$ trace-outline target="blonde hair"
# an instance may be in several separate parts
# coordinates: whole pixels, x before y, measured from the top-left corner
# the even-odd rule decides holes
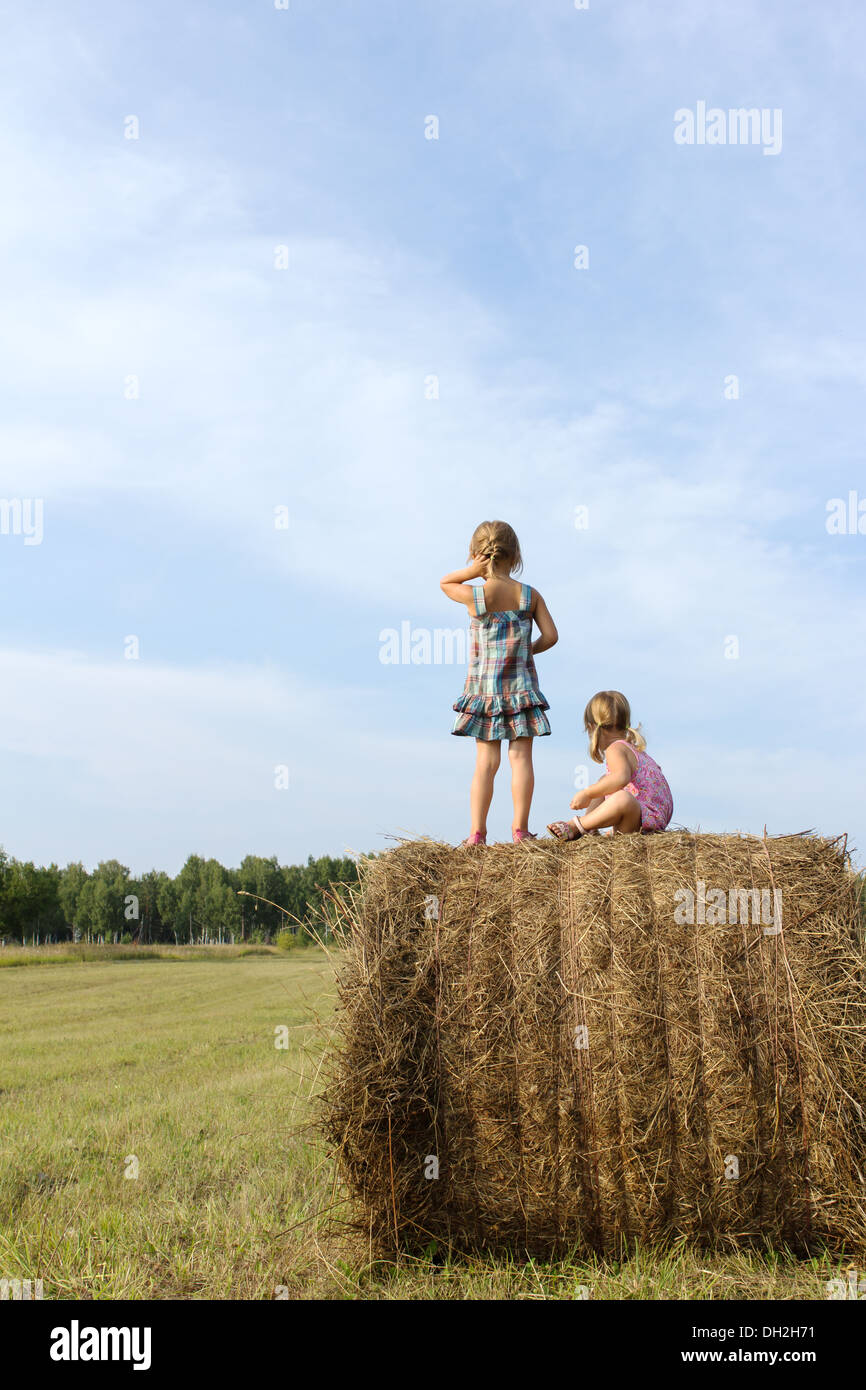
[[[509,568],[509,575],[522,570],[522,559],[518,539],[512,527],[503,521],[484,521],[474,530],[470,543],[470,556],[476,556],[487,561],[485,578],[490,579],[496,561],[505,559]]]
[[[600,733],[604,730],[615,731],[624,731],[627,742],[640,751],[646,749],[646,742],[640,730],[640,725],[632,728],[630,705],[623,693],[616,691],[603,691],[595,694],[587,704],[584,713],[584,725],[589,737],[589,750],[591,759],[597,763],[602,763],[604,759],[598,745]]]

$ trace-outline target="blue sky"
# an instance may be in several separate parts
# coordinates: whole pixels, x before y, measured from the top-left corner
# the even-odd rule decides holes
[[[3,304],[0,498],[42,501],[42,543],[1,533],[0,742],[7,811],[0,840],[17,857],[177,869],[191,851],[236,863],[249,851],[296,862],[311,854],[385,848],[387,834],[465,835],[473,746],[448,732],[465,673],[458,664],[383,665],[380,634],[388,628],[455,628],[463,614],[438,591],[439,575],[463,562],[474,525],[501,516],[519,531],[528,581],[544,593],[562,640],[538,662],[554,735],[538,743],[533,829],[566,810],[585,751],[579,713],[597,688],[623,689],[674,789],[676,823],[713,830],[845,832],[863,850],[865,534],[828,534],[827,502],[866,494],[861,413],[865,373],[862,114],[866,21],[860,5],[600,3],[579,12],[570,0],[313,3],[49,3],[7,15],[0,69],[4,203],[0,247]],[[674,113],[706,106],[782,111],[782,147],[674,143]],[[490,829],[503,838],[511,822],[507,774],[501,774]],[[589,247],[589,267],[575,269],[575,246]],[[128,635],[141,644],[137,661],[123,657]]]

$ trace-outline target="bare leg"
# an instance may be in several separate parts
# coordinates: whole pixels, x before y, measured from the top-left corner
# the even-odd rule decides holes
[[[528,830],[529,813],[534,790],[534,772],[532,760],[532,737],[512,739],[509,743],[509,760],[511,765],[513,806],[514,812],[512,829]]]
[[[487,816],[492,799],[495,776],[500,764],[501,749],[499,742],[488,742],[476,738],[477,757],[470,793],[471,823],[471,833],[487,834]]]
[[[620,833],[634,833],[641,830],[641,812],[639,803],[632,793],[623,789],[605,798],[596,808],[579,815],[580,824],[586,832],[609,827]]]
[[[605,797],[599,797],[593,799],[587,808],[579,813],[582,824],[587,814],[604,804]],[[590,829],[587,833],[596,835],[599,833],[597,829]]]

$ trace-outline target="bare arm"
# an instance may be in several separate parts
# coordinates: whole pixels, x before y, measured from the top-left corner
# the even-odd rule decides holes
[[[440,581],[440,587],[445,594],[454,601],[462,603],[468,607],[474,605],[474,587],[468,582],[472,579],[482,577],[486,567],[486,562],[482,560],[473,558],[468,566],[445,575]]]
[[[534,590],[533,616],[539,628],[540,635],[532,644],[531,649],[533,656],[548,649],[558,643],[558,632],[545,602],[540,594]]]
[[[575,796],[571,803],[571,808],[576,810],[589,808],[590,803],[596,798],[602,798],[626,787],[634,775],[629,757],[621,745],[614,744],[609,747],[606,756],[609,771],[596,782]]]

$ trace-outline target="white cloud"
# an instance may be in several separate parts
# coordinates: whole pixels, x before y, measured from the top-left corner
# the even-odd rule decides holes
[[[34,652],[0,651],[0,743],[16,817],[5,838],[10,853],[44,859],[135,857],[138,870],[159,863],[172,870],[195,848],[235,861],[258,844],[305,856],[307,846],[330,844],[314,784],[316,764],[306,732],[326,726],[335,713],[335,698],[278,672],[235,666],[199,670],[159,667],[142,660],[95,662],[73,651]],[[300,844],[299,785],[309,808],[309,838]],[[279,763],[289,767],[289,791],[276,790],[273,771]],[[334,771],[326,764],[320,774],[326,781]]]

